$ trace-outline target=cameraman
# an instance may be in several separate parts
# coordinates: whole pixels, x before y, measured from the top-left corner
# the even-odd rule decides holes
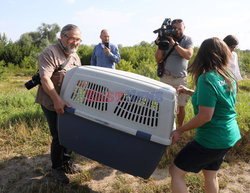
[[[164,64],[164,70],[163,75],[160,80],[163,82],[172,86],[176,89],[181,85],[187,86],[187,72],[188,60],[192,57],[193,53],[193,44],[192,39],[184,34],[185,26],[182,19],[174,19],[171,24],[173,28],[174,26],[179,32],[173,37],[167,36],[170,45],[167,50],[162,50],[158,48],[155,54],[156,61],[159,63],[163,60],[164,56],[174,47],[174,49],[167,58]],[[189,96],[184,94],[180,94],[177,98],[177,127],[183,126],[185,115],[185,106],[189,100]],[[156,42],[159,43],[158,37]]]
[[[68,24],[62,28],[60,38],[56,44],[50,45],[44,49],[42,53],[38,56],[38,64],[39,72],[41,79],[41,85],[39,86],[35,102],[41,105],[43,111],[47,119],[50,130],[52,136],[51,151],[52,170],[52,174],[56,179],[56,180],[62,183],[69,183],[69,180],[65,173],[70,173],[81,172],[80,167],[74,165],[70,162],[71,154],[72,152],[59,144],[58,132],[57,127],[57,114],[64,114],[64,107],[66,106],[70,107],[69,104],[60,97],[60,91],[62,82],[66,71],[82,64],[76,52],[81,42],[81,34],[80,29],[76,26],[72,24]],[[60,65],[63,65],[62,69],[58,69]]]

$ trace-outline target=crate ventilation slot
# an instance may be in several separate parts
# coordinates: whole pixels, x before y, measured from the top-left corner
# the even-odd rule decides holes
[[[75,101],[74,102],[74,103],[79,104],[92,108],[102,111],[107,111],[107,107],[108,103],[107,102],[107,98],[108,88],[105,87],[88,81],[79,80],[76,85],[74,90],[71,95],[71,100]]]
[[[114,114],[119,117],[138,123],[152,127],[157,127],[158,125],[159,111],[159,103],[152,100],[148,99],[147,98],[134,95],[128,95],[124,93],[121,98],[116,107],[114,111]]]

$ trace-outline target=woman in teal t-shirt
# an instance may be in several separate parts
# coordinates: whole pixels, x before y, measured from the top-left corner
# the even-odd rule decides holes
[[[201,45],[196,57],[189,70],[193,77],[196,87],[195,92],[183,86],[179,87],[178,92],[192,95],[192,101],[195,117],[187,123],[173,132],[171,135],[173,143],[180,140],[184,132],[189,130],[196,129],[196,135],[195,139],[187,144],[178,154],[169,170],[172,178],[172,189],[173,193],[178,192],[187,192],[187,188],[184,179],[186,172],[193,172],[197,173],[202,170],[205,178],[205,188],[206,192],[218,192],[219,188],[217,176],[217,173],[224,158],[229,149],[241,138],[238,126],[236,120],[235,101],[237,89],[237,84],[235,80],[235,77],[228,67],[229,62],[231,57],[231,53],[226,44],[218,38],[212,38],[204,41]]]

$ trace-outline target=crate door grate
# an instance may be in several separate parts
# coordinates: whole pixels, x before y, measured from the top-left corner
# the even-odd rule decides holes
[[[152,127],[157,127],[158,125],[159,111],[159,102],[154,101],[150,99],[144,97],[133,95],[128,95],[124,93],[117,104],[117,105],[114,111],[114,114],[119,117],[138,123]]]
[[[98,84],[87,81],[82,80],[78,80],[77,84],[76,84],[74,89],[71,95],[71,100],[80,105],[83,105],[92,108],[102,111],[107,111],[107,100],[108,88],[105,87]]]

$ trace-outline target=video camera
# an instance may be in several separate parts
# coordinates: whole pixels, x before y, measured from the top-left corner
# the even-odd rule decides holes
[[[172,26],[170,18],[166,18],[163,23],[161,27],[161,28],[158,29],[152,32],[157,33],[158,33],[158,36],[159,42],[155,44],[157,44],[160,50],[168,50],[169,46],[169,38],[168,40],[167,36],[175,37],[177,35],[178,31],[178,29]],[[157,66],[157,75],[158,77],[162,77],[164,70],[164,65],[165,61],[164,60],[160,62],[159,62]]]
[[[25,83],[25,87],[29,90],[39,84],[41,84],[40,80],[40,76],[39,73],[37,73],[31,77],[33,78]]]
[[[169,47],[169,39],[166,37],[169,36],[173,37],[178,34],[178,29],[172,26],[171,24],[171,20],[170,18],[166,18],[163,23],[161,27],[161,28],[158,29],[153,31],[153,33],[158,33],[159,41],[159,43],[157,44],[160,50],[167,50]]]

